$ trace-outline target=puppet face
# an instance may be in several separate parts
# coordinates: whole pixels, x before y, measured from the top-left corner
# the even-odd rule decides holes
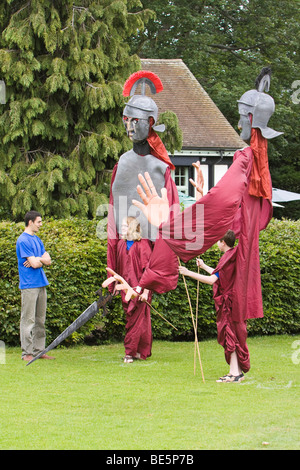
[[[150,126],[149,121],[148,119],[134,118],[123,115],[123,120],[128,137],[134,142],[142,142],[146,140],[149,134],[149,130]]]
[[[239,106],[240,121],[239,119],[238,127],[241,131],[240,137],[245,141],[250,141],[251,134],[251,130],[252,124],[251,126],[250,116],[249,111],[250,113],[250,107],[245,105],[241,103],[239,103],[238,108]]]

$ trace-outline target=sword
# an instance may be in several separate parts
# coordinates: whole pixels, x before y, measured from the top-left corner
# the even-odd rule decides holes
[[[32,363],[43,355],[57,346],[69,336],[76,331],[88,321],[96,315],[101,308],[103,308],[103,312],[102,316],[105,316],[107,314],[107,310],[106,305],[113,299],[113,294],[109,293],[104,297],[99,290],[95,293],[99,295],[99,299],[94,302],[68,327],[45,349],[36,356],[30,361],[26,364],[27,366]]]

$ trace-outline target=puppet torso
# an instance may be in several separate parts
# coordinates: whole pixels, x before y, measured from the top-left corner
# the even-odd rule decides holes
[[[137,217],[141,224],[142,236],[153,241],[156,239],[157,230],[147,222],[145,217],[136,206],[132,205],[132,199],[140,200],[136,189],[139,184],[138,175],[140,172],[143,176],[145,172],[149,172],[155,187],[160,196],[160,191],[165,185],[165,173],[167,168],[166,164],[150,154],[143,156],[138,155],[132,149],[121,156],[119,161],[115,178],[112,185],[112,190],[114,205],[114,211],[117,230],[120,235],[121,229],[122,219],[127,216]]]

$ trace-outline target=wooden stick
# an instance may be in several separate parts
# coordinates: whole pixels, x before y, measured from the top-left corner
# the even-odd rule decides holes
[[[199,286],[200,282],[201,281],[197,280],[197,291],[196,308],[196,331],[197,333],[198,323],[198,315],[199,297]],[[196,373],[196,339],[195,340],[194,357],[194,376]],[[200,268],[198,265],[198,275],[200,271]]]
[[[176,330],[179,330],[173,325],[161,314],[147,301],[144,302],[157,314],[166,322],[170,325]]]
[[[188,299],[192,321],[194,329],[195,337],[195,342],[197,346],[197,349],[200,366],[201,370],[202,378],[203,382],[205,383],[201,359],[199,347],[197,335],[197,331],[195,325],[194,319],[191,302],[187,286],[186,282],[185,277],[186,276],[182,275],[184,282]],[[178,260],[180,267],[181,265],[181,263],[179,258],[178,256]]]

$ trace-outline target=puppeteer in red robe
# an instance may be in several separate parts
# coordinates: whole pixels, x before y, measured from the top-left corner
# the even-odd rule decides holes
[[[213,296],[215,305],[216,313],[217,334],[218,342],[224,349],[226,362],[230,365],[231,353],[236,352],[238,361],[243,372],[248,372],[250,368],[250,357],[247,342],[247,326],[246,321],[234,321],[232,314],[232,306],[234,295],[233,294],[236,276],[236,268],[237,246],[223,254],[217,266],[211,274],[217,274],[218,279],[213,285]]]
[[[130,302],[125,301],[125,292],[121,291],[123,309],[126,315],[126,323],[125,327],[126,331],[124,342],[126,356],[136,357],[139,352],[141,360],[151,356],[152,338],[151,320],[150,311],[150,306],[144,302],[140,301],[138,296],[128,301]],[[139,285],[140,280],[152,254],[152,249],[150,241],[145,239],[133,242],[132,246],[128,249],[126,240],[121,239],[117,246],[117,260],[116,269],[119,274],[127,281],[130,286],[135,286]],[[152,294],[150,290],[148,297],[148,302],[151,303]]]

